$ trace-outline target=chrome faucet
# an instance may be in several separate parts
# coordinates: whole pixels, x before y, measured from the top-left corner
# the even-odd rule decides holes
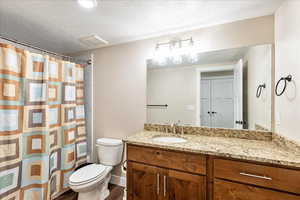
[[[181,129],[181,135],[184,135],[184,126],[182,124]]]
[[[174,134],[176,134],[176,128],[177,124],[176,123],[172,123],[171,126],[173,135]]]
[[[173,135],[174,134],[176,134],[176,127],[179,127],[180,125],[180,121],[179,119],[177,123],[172,123],[171,126]],[[182,126],[181,134],[183,134],[183,128]]]
[[[168,128],[169,124],[167,122],[165,125],[165,133],[168,133]]]

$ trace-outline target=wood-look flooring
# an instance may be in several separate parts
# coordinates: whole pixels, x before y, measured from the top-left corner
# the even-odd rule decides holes
[[[116,185],[109,185],[110,193],[109,197],[105,200],[122,200],[123,198],[123,196],[124,188]],[[70,190],[59,197],[54,200],[77,200],[77,196],[79,195],[71,190]]]

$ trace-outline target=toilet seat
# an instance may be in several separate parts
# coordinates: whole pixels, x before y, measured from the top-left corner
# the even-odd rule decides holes
[[[97,147],[98,163],[90,164],[80,168],[73,173],[68,180],[68,184],[70,188],[74,191],[78,193],[78,200],[105,200],[108,196],[110,192],[109,191],[108,186],[112,176],[111,172],[114,166],[117,166],[122,161],[123,149],[123,144],[122,140],[107,138],[99,138],[96,143],[97,143]]]
[[[81,168],[76,171],[70,176],[69,181],[70,185],[77,186],[78,186],[90,183],[96,180],[100,180],[104,178],[110,170],[106,170],[110,167],[99,164],[92,164]]]

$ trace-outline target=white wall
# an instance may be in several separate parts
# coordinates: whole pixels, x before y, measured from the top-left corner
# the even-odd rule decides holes
[[[289,84],[286,92],[283,96],[275,98],[275,113],[276,123],[275,130],[276,132],[293,140],[300,142],[300,133],[299,129],[300,113],[300,52],[300,2],[295,0],[286,0],[283,4],[277,11],[275,15],[275,63],[276,67],[275,78],[276,82],[281,77],[290,74],[293,76],[293,81]]]
[[[258,46],[250,47],[247,53],[244,58],[244,62],[248,63],[247,64],[248,76],[248,119],[249,129],[254,130],[256,124],[261,126],[271,131],[272,125],[272,64],[272,45],[260,45]],[[256,96],[257,86],[264,83],[266,84],[266,88],[262,90],[261,96],[258,99]]]
[[[197,78],[197,72],[200,76],[200,69],[208,70],[210,68],[227,67],[232,67],[232,63],[221,63],[223,64],[215,63],[217,64],[203,65],[198,65],[183,67],[170,67],[164,68],[148,69],[147,74],[147,104],[168,104],[168,108],[162,107],[147,107],[147,123],[171,124],[180,121],[181,124],[197,126],[197,110],[198,108],[197,101],[201,100],[196,98],[199,93],[199,87],[200,81],[198,76]],[[210,76],[214,75],[218,76],[231,74],[224,72],[210,72]],[[197,85],[198,80],[199,84]]]
[[[147,123],[158,123],[160,124],[165,123],[171,124],[180,121],[180,123],[185,124],[195,125],[196,121],[196,77],[196,71],[195,67],[178,67],[172,68],[164,68],[148,70],[147,73],[147,104],[168,104],[168,108],[162,107],[147,107]]]
[[[94,130],[96,137],[104,137],[121,138],[127,135],[134,133],[143,129],[143,125],[146,120],[146,110],[145,106],[146,98],[146,68],[145,51],[142,46],[137,43],[115,46],[94,51],[95,66],[94,77],[95,86],[94,90],[95,116]]]

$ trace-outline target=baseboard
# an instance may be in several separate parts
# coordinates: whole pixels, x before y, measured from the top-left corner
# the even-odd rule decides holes
[[[122,176],[112,175],[111,178],[110,183],[113,184],[124,187],[126,186],[126,177]]]

